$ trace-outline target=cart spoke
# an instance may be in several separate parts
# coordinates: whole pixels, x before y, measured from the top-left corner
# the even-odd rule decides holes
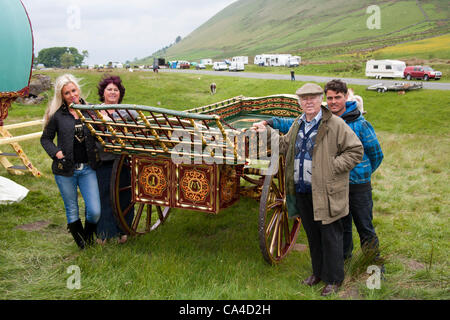
[[[266,238],[268,238],[273,228],[276,221],[277,215],[279,211],[279,209],[277,210],[275,210],[272,216],[270,221],[267,225],[267,226],[265,230]]]
[[[129,205],[124,211],[123,209],[123,215],[121,216],[126,217],[127,215],[131,210],[134,206],[135,204],[136,203],[132,201]]]
[[[119,191],[119,192],[128,191],[126,190],[131,190],[132,186],[131,188],[131,185],[127,186],[125,186],[120,188]]]
[[[274,180],[272,180],[271,186],[273,190],[272,191],[274,194],[275,192],[276,197],[281,198],[283,197],[283,195],[277,185],[276,185]]]
[[[277,217],[274,229],[274,233],[273,233],[271,242],[270,247],[270,252],[272,255],[279,256],[279,236],[280,230],[279,226],[280,222],[280,218],[279,220]],[[275,249],[277,249],[277,252],[278,254],[274,254]],[[277,216],[278,218],[278,213]]]
[[[283,232],[285,240],[286,245],[290,245],[291,241],[291,237],[289,229],[289,220],[287,216],[287,213],[282,213],[282,222]]]
[[[147,214],[146,218],[145,231],[148,232],[150,231],[151,225],[151,207],[152,207],[149,203],[147,206]]]
[[[285,193],[285,173],[284,166],[280,165],[279,167],[278,176],[278,185],[280,192],[281,195],[284,195]]]
[[[283,204],[283,200],[279,199],[275,199],[274,201],[267,205],[267,210],[269,210],[274,209],[274,208],[282,205]]]
[[[157,211],[159,218],[159,219],[161,222],[162,223],[163,223],[165,218],[164,217],[160,206],[156,206]]]
[[[132,230],[137,231],[138,226],[142,215],[142,211],[144,210],[139,210],[135,216],[135,218],[132,225]],[[140,207],[139,209],[140,209],[144,207]]]

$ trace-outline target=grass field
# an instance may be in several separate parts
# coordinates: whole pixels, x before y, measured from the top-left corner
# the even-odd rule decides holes
[[[313,299],[433,299],[450,300],[449,238],[450,188],[448,183],[450,171],[449,91],[424,90],[405,94],[368,92],[361,86],[354,86],[356,93],[363,95],[367,118],[375,128],[385,155],[384,161],[373,176],[374,221],[386,263],[386,273],[380,289],[370,289],[365,285],[369,276],[366,272],[367,265],[360,261],[359,237],[354,229],[355,256],[346,266],[346,279],[341,292],[329,298],[320,297],[321,286],[311,288],[301,285],[301,281],[311,273],[309,251],[294,251],[278,266],[269,266],[263,259],[259,250],[257,227],[259,202],[245,198],[216,216],[191,211],[173,210],[166,224],[149,234],[132,239],[122,246],[114,243],[79,251],[67,231],[63,204],[50,169],[51,160],[45,153],[37,140],[22,142],[22,147],[33,163],[44,175],[40,178],[10,175],[1,167],[0,174],[30,189],[27,197],[18,204],[0,205],[0,299],[262,299],[308,300]],[[220,101],[238,95],[261,96],[279,93],[293,93],[303,83],[287,81],[244,79],[195,75],[145,72],[122,72],[121,76],[126,87],[125,103],[151,105],[181,110]],[[46,104],[34,106],[13,105],[5,124],[42,118]],[[95,87],[103,73],[76,71],[76,75],[83,79],[83,89],[89,102],[98,103]],[[81,268],[81,289],[69,290],[66,285],[70,275],[66,271],[72,264]],[[215,96],[209,95],[209,83],[216,82],[218,90]],[[306,244],[305,234],[302,229],[297,243]],[[63,72],[47,72],[53,78]],[[29,132],[24,129],[12,132],[16,134]]]

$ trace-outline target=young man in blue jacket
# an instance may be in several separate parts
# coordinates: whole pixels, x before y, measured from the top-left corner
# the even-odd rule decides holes
[[[348,95],[348,90],[346,84],[340,80],[332,80],[326,84],[324,90],[326,97],[328,107],[332,113],[342,118],[352,129],[357,135],[361,141],[364,148],[364,153],[363,160],[351,170],[350,175],[349,204],[349,214],[342,219],[344,230],[343,246],[344,250],[344,258],[347,259],[351,257],[353,248],[352,231],[352,218],[354,222],[359,235],[362,250],[369,256],[373,256],[375,260],[379,260],[379,241],[372,222],[373,216],[372,212],[373,208],[371,181],[371,175],[378,168],[382,161],[383,157],[383,153],[375,132],[371,124],[366,120],[358,109],[355,101],[347,101]],[[287,133],[295,119],[287,118],[275,118],[255,124],[253,126],[269,125],[275,129],[279,129],[281,133]]]

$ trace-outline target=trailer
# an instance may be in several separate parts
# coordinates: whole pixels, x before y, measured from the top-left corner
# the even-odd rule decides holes
[[[232,61],[230,65],[229,66],[228,70],[231,71],[244,71],[245,69],[244,63],[242,62]]]
[[[403,78],[403,72],[406,67],[405,62],[398,60],[367,60],[366,65],[365,73],[366,77],[375,77],[376,79],[387,78]]]
[[[383,93],[387,91],[404,91],[404,92],[408,91],[421,89],[423,88],[423,84],[419,82],[414,83],[408,82],[407,83],[403,82],[394,82],[396,83],[387,85],[389,84],[378,83],[367,87],[366,90],[372,91],[376,91],[380,93]]]
[[[207,65],[213,65],[213,63],[212,59],[208,59],[210,58],[206,59],[202,59],[200,60],[200,64],[202,64],[206,66]]]
[[[239,63],[248,64],[248,56],[236,56],[232,58],[231,62],[235,62]]]

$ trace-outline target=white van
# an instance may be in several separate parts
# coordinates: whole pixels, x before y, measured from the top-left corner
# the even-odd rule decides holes
[[[248,64],[248,56],[236,56],[232,58],[232,62],[241,62],[245,64]]]
[[[405,62],[397,60],[370,60],[366,62],[366,68],[365,73],[366,77],[374,77],[379,79],[384,78],[403,78],[403,72],[406,67]]]
[[[230,66],[229,67],[229,71],[244,71],[245,67],[243,62],[231,62]]]
[[[214,62],[213,66],[213,70],[218,71],[228,70],[228,65],[224,62]]]

